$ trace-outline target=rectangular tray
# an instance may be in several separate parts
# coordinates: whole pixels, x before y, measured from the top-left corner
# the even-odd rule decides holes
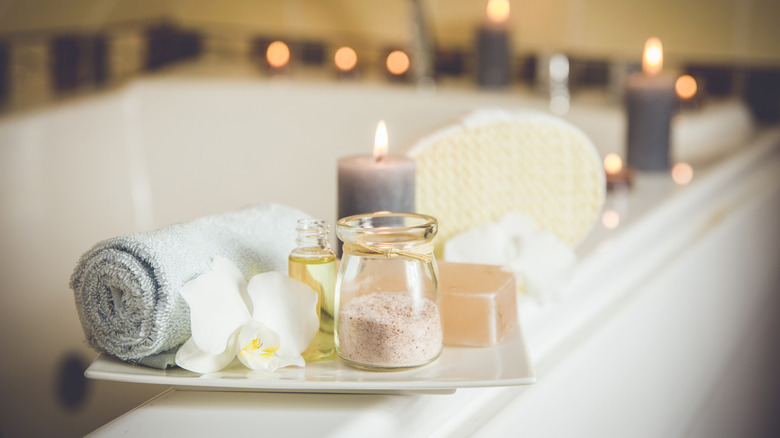
[[[459,388],[509,386],[522,385],[534,383],[535,378],[523,335],[519,326],[498,345],[490,348],[445,347],[440,357],[432,363],[422,367],[399,371],[373,372],[356,369],[345,364],[339,359],[321,362],[308,363],[305,368],[291,367],[280,369],[273,373],[253,371],[240,366],[226,369],[215,373],[197,374],[178,368],[163,370],[128,364],[102,354],[98,356],[84,374],[89,378],[125,382],[165,385],[186,388],[256,391],[261,392],[381,393],[386,392],[430,392],[451,393]]]

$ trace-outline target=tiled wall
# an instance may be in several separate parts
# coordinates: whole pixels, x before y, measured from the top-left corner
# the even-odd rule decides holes
[[[119,25],[114,28],[95,30],[42,31],[10,35],[0,39],[0,101],[6,112],[27,109],[119,85],[145,72],[153,71],[176,62],[199,55],[200,42],[197,36],[161,21],[150,21],[134,25]]]

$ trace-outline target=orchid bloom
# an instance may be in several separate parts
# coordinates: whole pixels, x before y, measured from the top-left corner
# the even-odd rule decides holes
[[[219,371],[227,366],[237,357],[245,366],[254,370],[272,371],[287,366],[305,366],[301,354],[318,331],[319,323],[316,311],[318,297],[316,292],[306,285],[278,272],[268,272],[256,275],[247,283],[241,272],[229,259],[215,256],[211,270],[184,284],[180,293],[189,306],[191,314],[191,338],[181,346],[176,355],[176,365],[193,372],[204,373]]]
[[[551,232],[542,230],[527,216],[519,212],[509,212],[499,221],[470,229],[453,237],[445,243],[444,259],[453,262],[499,265],[515,274],[520,287],[530,296],[544,302],[558,298],[567,285],[576,264],[576,255],[573,249]]]

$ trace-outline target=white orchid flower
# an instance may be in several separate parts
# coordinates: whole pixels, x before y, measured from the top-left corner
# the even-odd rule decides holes
[[[277,272],[268,272],[256,275],[247,283],[239,269],[228,259],[215,256],[211,270],[184,284],[180,293],[190,308],[192,337],[180,347],[176,355],[176,365],[193,372],[204,373],[219,371],[227,366],[237,357],[245,366],[254,370],[271,371],[288,366],[305,366],[301,355],[319,329],[319,322],[316,312],[318,294],[308,286],[285,275]]]
[[[566,287],[576,264],[576,255],[574,250],[552,233],[539,229],[531,219],[519,212],[509,212],[499,221],[470,229],[453,237],[446,242],[444,252],[444,259],[453,262],[499,265],[515,273],[518,283],[529,296],[534,297],[542,303],[557,299]]]

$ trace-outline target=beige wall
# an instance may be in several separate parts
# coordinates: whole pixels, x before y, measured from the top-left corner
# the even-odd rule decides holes
[[[0,5],[0,32],[8,33],[50,29],[58,30],[63,29],[84,28],[89,29],[119,23],[158,18],[171,15],[173,0],[1,0]]]
[[[646,38],[655,35],[662,39],[669,60],[690,60],[780,65],[780,0],[511,0],[510,24],[513,32],[514,46],[518,52],[534,52],[556,50],[607,58],[629,59],[637,57]],[[324,38],[335,44],[345,43],[374,47],[406,44],[410,26],[410,2],[399,0],[288,0],[284,1],[234,0],[6,0],[0,3],[0,33],[47,28],[96,27],[112,23],[166,17],[171,18],[186,26],[220,27],[234,31],[284,36]],[[486,0],[426,0],[425,4],[438,43],[445,47],[470,47],[475,27],[484,19]]]
[[[558,50],[604,57],[635,58],[648,37],[657,36],[664,41],[668,58],[756,63],[780,64],[780,0],[512,0],[510,20],[516,50],[522,52]],[[233,23],[254,31],[345,39],[355,38],[365,44],[402,44],[408,37],[410,9],[407,1],[332,0],[325,2],[313,0],[271,2],[191,0],[179,3],[172,12],[183,23]],[[425,3],[438,43],[446,47],[469,47],[472,43],[474,30],[484,19],[486,2],[470,0],[429,0]]]

